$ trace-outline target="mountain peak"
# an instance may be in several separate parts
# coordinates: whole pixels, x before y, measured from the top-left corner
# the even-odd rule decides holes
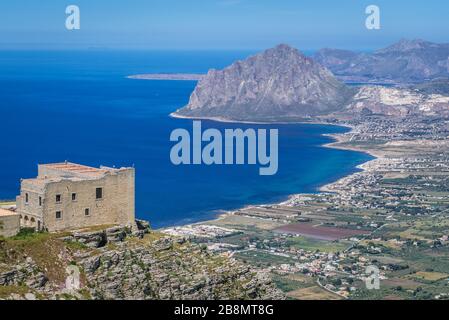
[[[398,52],[404,52],[408,51],[413,50],[423,49],[433,45],[433,43],[420,39],[401,39],[401,40],[397,42],[392,45],[385,48],[377,51],[377,53]]]
[[[305,58],[305,55],[297,49],[287,44],[280,44],[276,46],[276,47],[268,49],[258,54],[260,56],[269,57],[273,56],[276,57],[287,58],[289,57],[294,59],[298,57]]]
[[[287,44],[283,43],[279,44],[276,47],[272,48],[272,50],[288,52],[298,52],[299,54],[299,50]],[[268,50],[270,50],[269,48]]]
[[[281,43],[276,46],[275,47],[276,49],[280,49],[284,50],[285,49],[290,50],[294,49],[293,47],[285,43]]]
[[[331,72],[310,58],[305,56],[297,49],[285,44],[281,44],[277,46],[250,57],[245,60],[236,62],[222,70],[212,70],[200,81],[192,94],[188,105],[177,111],[175,115],[190,117],[253,121],[257,120],[268,121],[275,121],[281,119],[289,119],[328,113],[342,108],[348,97],[353,91],[335,79]]]

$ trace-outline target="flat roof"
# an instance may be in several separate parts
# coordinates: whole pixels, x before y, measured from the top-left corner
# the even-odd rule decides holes
[[[108,170],[100,168],[96,168],[78,164],[67,162],[63,162],[63,163],[41,164],[40,166],[46,167],[50,169],[61,171],[65,172],[74,173],[85,175],[101,175],[107,172],[113,170]]]
[[[31,184],[34,186],[38,187],[42,187],[46,185],[47,183],[52,182],[58,182],[62,180],[62,178],[58,177],[57,178],[53,177],[54,178],[36,178],[22,179],[22,184],[25,183]]]
[[[0,208],[0,217],[3,216],[8,216],[17,215],[17,213],[13,211]]]
[[[76,181],[93,180],[101,179],[108,174],[113,174],[125,170],[129,170],[132,168],[113,168],[102,166],[98,168],[88,166],[69,162],[60,162],[62,163],[39,164],[39,173],[36,178],[26,179],[21,179],[22,187],[25,185],[31,188],[42,188],[51,183],[60,182],[64,180]]]

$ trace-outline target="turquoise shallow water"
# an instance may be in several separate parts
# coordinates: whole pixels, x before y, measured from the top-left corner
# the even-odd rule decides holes
[[[275,128],[279,129],[279,172],[274,176],[259,176],[257,166],[174,166],[170,161],[169,155],[172,144],[169,140],[170,132],[176,128],[191,128],[191,120],[169,118],[169,113],[186,104],[195,85],[193,81],[147,81],[126,79],[129,74],[157,72],[183,72],[202,73],[213,67],[222,68],[236,59],[245,58],[250,52],[162,52],[86,51],[70,52],[60,51],[48,52],[0,51],[0,116],[2,120],[2,137],[0,141],[0,199],[13,199],[18,192],[20,178],[34,177],[37,172],[37,163],[54,162],[67,160],[90,165],[136,166],[136,204],[138,217],[150,220],[155,228],[211,218],[219,210],[237,208],[247,204],[267,203],[284,199],[291,194],[303,192],[315,192],[319,186],[338,179],[356,170],[356,166],[370,159],[366,154],[325,148],[321,146],[331,140],[321,134],[343,132],[346,128],[331,126],[298,124],[280,125],[256,125],[223,123],[204,121],[203,128]]]

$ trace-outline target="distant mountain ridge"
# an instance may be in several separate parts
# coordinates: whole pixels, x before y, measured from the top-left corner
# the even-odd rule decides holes
[[[206,76],[202,78],[191,95],[188,105],[174,113],[174,116],[220,118],[224,119],[256,121],[288,119],[306,117],[329,113],[341,109],[355,93],[353,89],[348,87],[336,79],[331,72],[297,50],[285,44],[282,44],[242,61],[238,61],[223,70],[210,70]]]
[[[242,61],[238,61],[223,70],[211,70],[200,81],[191,95],[188,105],[178,110],[172,115],[177,117],[202,118],[230,121],[285,122],[300,121],[325,116],[336,117],[340,116],[353,117],[373,115],[401,118],[408,117],[449,116],[449,79],[439,78],[424,83],[398,87],[366,85],[360,87],[348,86],[341,82],[327,69],[295,49],[287,45],[280,45]],[[440,52],[444,46],[423,41],[402,41],[387,48],[377,51],[372,55],[362,54],[341,50],[326,49],[317,54],[323,63],[345,70],[349,66],[354,70],[359,63],[360,74],[364,74],[362,60],[371,63],[376,60],[389,72],[399,72],[396,65],[402,66],[397,60],[413,57],[418,57],[413,65],[408,65],[402,70],[403,77],[419,74],[422,70],[422,64],[417,62],[425,55],[422,50],[426,51],[431,47]],[[437,70],[440,75],[440,64],[433,69],[430,60],[441,59],[442,55],[430,57],[427,73]]]
[[[323,49],[317,52],[313,57],[316,61],[331,70],[335,75],[347,80],[372,81],[389,81],[403,83],[421,82],[431,80],[442,77],[449,77],[449,44],[438,44],[423,40],[417,39],[415,40],[402,40],[386,48],[378,50],[371,54],[335,49]]]

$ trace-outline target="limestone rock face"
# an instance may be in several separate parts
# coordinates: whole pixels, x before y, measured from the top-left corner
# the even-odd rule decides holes
[[[262,273],[255,273],[248,267],[233,261],[226,262],[216,256],[211,255],[197,246],[193,246],[182,241],[169,238],[165,238],[155,242],[151,247],[145,246],[125,247],[103,253],[93,258],[87,259],[85,263],[86,277],[91,287],[92,297],[98,299],[189,299],[274,299],[283,297],[281,293],[275,289],[268,276]]]
[[[287,45],[280,45],[242,61],[238,61],[223,70],[210,70],[206,76],[200,81],[192,94],[188,105],[178,111],[173,115],[204,118],[212,117],[233,120],[262,120],[273,121],[311,116],[329,113],[341,109],[352,95],[352,90],[336,80],[332,73],[295,49]]]
[[[147,223],[140,221],[137,225],[146,228],[136,235],[125,227],[116,227],[89,232],[75,232],[70,236],[39,235],[32,241],[15,246],[14,242],[0,242],[0,249],[6,254],[0,257],[0,299],[99,299],[147,299],[272,299],[283,299],[284,295],[277,289],[266,273],[252,268],[233,259],[212,253],[202,246],[189,242],[183,238],[176,238],[149,231]],[[79,271],[79,288],[67,288],[68,270],[74,268]]]

